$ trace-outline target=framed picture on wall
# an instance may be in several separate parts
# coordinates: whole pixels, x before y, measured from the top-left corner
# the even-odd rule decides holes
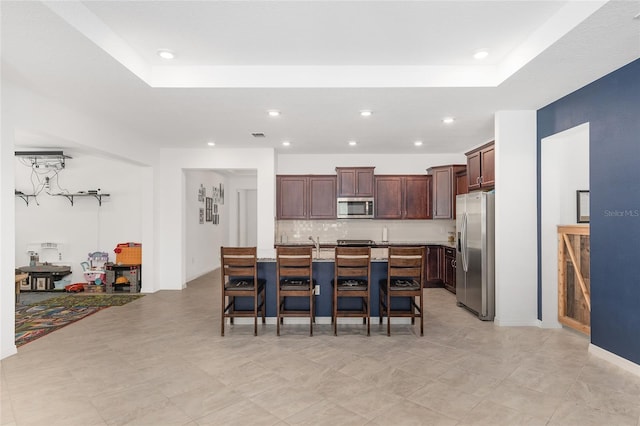
[[[212,220],[212,214],[213,198],[211,197],[206,197],[206,220],[207,222],[211,222]]]
[[[589,190],[577,190],[577,223],[590,223],[590,210],[589,206],[590,202],[590,194]]]
[[[198,200],[199,202],[203,202],[205,201],[206,193],[206,188],[202,185],[204,184],[200,184],[200,188],[198,190]]]
[[[202,224],[204,223],[204,218],[205,214],[204,212],[204,208],[199,208],[199,223]]]

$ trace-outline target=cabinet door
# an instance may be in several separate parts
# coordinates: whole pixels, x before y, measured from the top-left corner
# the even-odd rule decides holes
[[[277,176],[277,192],[276,196],[277,206],[277,219],[305,219],[308,217],[307,212],[307,197],[308,177],[304,176]]]
[[[444,285],[446,289],[455,293],[456,285],[455,279],[456,269],[455,263],[456,259],[455,256],[455,252],[452,248],[446,247],[444,248],[443,279]]]
[[[468,193],[468,186],[467,173],[465,172],[458,172],[456,175],[456,193],[457,195],[464,194]]]
[[[337,206],[336,197],[336,176],[309,176],[309,219],[335,219]]]
[[[431,219],[431,207],[430,202],[431,198],[430,194],[431,186],[431,176],[408,176],[404,178],[404,219]]]
[[[356,173],[355,169],[350,169],[336,168],[337,174],[337,187],[338,197],[352,197],[356,196],[356,189],[357,182]]]
[[[427,245],[426,266],[426,272],[425,270],[426,281],[431,282],[442,282],[442,275],[441,271],[442,263],[442,247],[435,245]]]
[[[377,176],[375,179],[375,218],[384,219],[401,219],[403,207],[402,186],[402,178],[399,176]]]
[[[484,149],[480,152],[481,158],[480,162],[481,164],[481,187],[493,187],[495,184],[495,162],[494,158],[495,150],[493,145]]]
[[[337,177],[338,197],[374,197],[374,167],[358,167],[350,168],[336,167]]]
[[[374,197],[374,168],[363,168],[361,169],[356,169],[356,196],[361,197]]]
[[[469,154],[467,157],[467,167],[468,189],[473,190],[480,189],[481,186],[480,181],[482,171],[481,170],[481,155],[480,151]]]
[[[432,168],[433,184],[433,219],[449,219],[453,217],[452,206],[453,183],[452,174],[452,168],[448,167],[444,168]]]

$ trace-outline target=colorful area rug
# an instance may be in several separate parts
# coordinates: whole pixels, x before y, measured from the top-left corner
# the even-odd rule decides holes
[[[72,307],[56,306],[52,307],[44,306],[16,306],[16,321],[15,344],[19,347],[36,339],[105,308],[96,306],[84,306]]]
[[[64,295],[48,299],[25,306],[16,305],[15,344],[19,347],[36,339],[108,307],[113,306],[121,306],[145,296],[140,294],[128,294],[122,295],[104,294],[102,295]]]
[[[145,296],[141,294],[103,294],[85,295],[81,294],[73,295],[69,294],[48,299],[31,304],[31,306],[42,306],[53,307],[57,306],[72,307],[98,307],[121,306]]]

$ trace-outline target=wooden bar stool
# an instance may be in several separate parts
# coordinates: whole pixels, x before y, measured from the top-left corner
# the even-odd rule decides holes
[[[390,246],[388,253],[388,269],[387,278],[379,281],[379,316],[381,324],[383,315],[387,315],[387,335],[390,336],[390,325],[392,317],[411,317],[411,323],[415,324],[415,318],[420,318],[420,335],[423,336],[423,290],[422,286],[425,257],[425,247],[418,247]],[[392,310],[391,305],[392,297],[410,297],[410,305],[408,310]],[[419,304],[416,304],[416,298],[419,298]]]
[[[257,327],[258,311],[261,311],[263,325],[265,321],[265,294],[266,280],[257,278],[257,252],[256,247],[221,247],[221,277],[222,299],[221,326],[221,336],[224,336],[225,319],[229,318],[232,325],[235,317],[254,317],[254,335],[257,335]],[[253,301],[253,309],[236,309],[236,297],[251,297]]]
[[[335,263],[334,280],[332,281],[333,291],[333,312],[332,319],[334,330],[334,335],[337,335],[337,317],[363,317],[363,324],[367,323],[367,336],[370,336],[370,264],[371,252],[370,247],[345,247],[337,246],[335,252]],[[338,303],[341,298],[356,298],[361,300],[361,309],[338,309]]]
[[[277,335],[280,336],[280,326],[283,322],[283,317],[304,317],[308,316],[310,325],[309,336],[313,336],[313,324],[315,321],[315,280],[313,279],[312,266],[312,246],[288,247],[281,246],[277,248],[276,261],[277,303]],[[309,309],[286,309],[286,297],[307,298],[309,302]]]

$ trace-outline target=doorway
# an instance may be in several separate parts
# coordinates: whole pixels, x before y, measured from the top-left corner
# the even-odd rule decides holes
[[[542,326],[546,328],[560,328],[562,324],[558,323],[558,240],[557,225],[576,224],[576,190],[589,190],[589,123],[585,123],[578,126],[542,139],[541,150],[541,261],[542,305]]]

